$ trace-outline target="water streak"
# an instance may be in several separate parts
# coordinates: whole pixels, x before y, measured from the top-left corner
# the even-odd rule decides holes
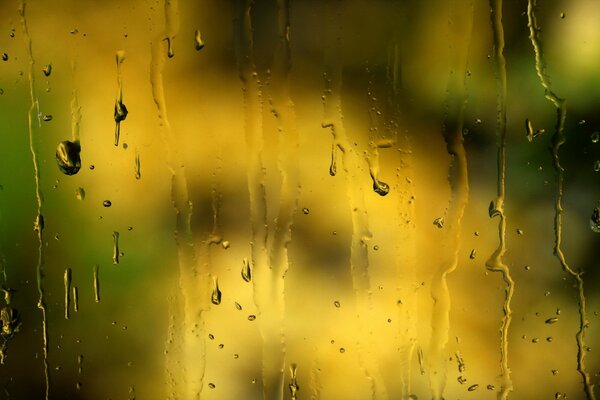
[[[71,268],[66,268],[64,274],[64,289],[65,293],[64,304],[64,313],[65,319],[69,319],[70,304],[71,298],[70,296],[71,294],[72,271]]]
[[[442,128],[447,150],[450,157],[449,181],[451,192],[449,208],[444,228],[443,253],[443,260],[432,278],[431,296],[433,300],[431,326],[432,330],[428,354],[429,376],[433,400],[442,399],[446,383],[447,370],[445,348],[448,341],[448,334],[450,326],[450,316],[451,300],[446,277],[457,268],[460,243],[461,223],[468,201],[469,193],[467,161],[463,140],[463,117],[467,97],[466,84],[468,53],[473,21],[473,5],[470,0],[456,0],[451,3],[450,44],[453,48],[447,94],[447,109]]]
[[[34,73],[35,61],[33,56],[32,41],[29,33],[26,15],[26,4],[25,0],[20,0],[18,11],[20,16],[23,34],[25,42],[29,66],[28,71],[30,106],[28,112],[28,123],[29,147],[32,158],[34,172],[35,192],[37,207],[37,215],[34,223],[34,227],[37,234],[38,244],[38,259],[36,268],[38,299],[37,307],[41,310],[42,316],[42,346],[44,370],[45,382],[45,389],[44,398],[48,400],[50,395],[50,388],[51,382],[50,377],[48,356],[49,344],[47,314],[47,309],[43,284],[45,274],[43,237],[44,221],[42,212],[43,210],[43,196],[40,183],[40,173],[38,151],[38,145],[34,134],[33,125],[33,117],[39,115],[39,105],[36,94]],[[38,117],[38,126],[41,126],[41,124]]]
[[[535,13],[537,0],[528,0],[527,16],[528,16],[529,37],[535,53],[535,69],[545,93],[545,97],[556,107],[557,117],[554,133],[552,137],[552,145],[551,149],[553,165],[555,173],[556,190],[555,194],[554,237],[554,252],[564,272],[572,278],[577,286],[579,311],[579,329],[576,335],[577,349],[577,369],[582,378],[583,388],[587,400],[595,400],[594,386],[586,369],[585,364],[586,349],[585,340],[585,331],[588,325],[586,310],[586,302],[584,292],[584,282],[582,277],[583,271],[577,272],[569,266],[562,249],[562,217],[563,211],[562,202],[564,191],[564,169],[561,164],[559,155],[560,147],[567,141],[564,127],[567,113],[566,100],[558,97],[551,87],[550,81],[546,71],[546,64],[543,53],[541,40],[539,34],[541,30],[538,25]]]
[[[497,138],[497,196],[490,207],[489,217],[499,217],[498,231],[499,239],[499,245],[486,262],[486,268],[491,271],[500,272],[505,283],[505,296],[503,306],[503,316],[500,331],[500,390],[498,394],[498,399],[506,399],[514,388],[510,377],[511,371],[508,365],[508,333],[512,317],[511,302],[514,290],[514,282],[511,276],[509,268],[503,261],[503,257],[506,251],[506,219],[504,211],[505,195],[506,153],[506,87],[507,83],[506,70],[506,63],[504,55],[504,32],[502,18],[502,0],[490,0],[491,22],[493,37],[493,49],[494,71],[496,78],[497,94],[496,98],[497,106],[496,134]]]

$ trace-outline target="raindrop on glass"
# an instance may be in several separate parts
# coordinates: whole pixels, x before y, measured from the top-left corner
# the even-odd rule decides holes
[[[63,173],[67,175],[74,175],[80,170],[81,166],[81,160],[80,156],[81,148],[78,140],[73,142],[67,140],[60,142],[57,148],[56,153],[56,159],[58,164],[59,170]]]
[[[194,41],[195,45],[195,50],[199,51],[203,49],[205,46],[205,44],[203,40],[202,41],[201,32],[198,30],[196,30],[195,33]]]
[[[444,225],[444,221],[443,217],[439,217],[435,219],[434,219],[433,223],[436,227],[442,229]]]

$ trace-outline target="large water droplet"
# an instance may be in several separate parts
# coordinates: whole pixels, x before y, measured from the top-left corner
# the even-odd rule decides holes
[[[241,274],[244,281],[249,282],[250,282],[252,277],[252,273],[250,263],[248,259],[244,257],[243,262],[243,264]]]
[[[215,305],[219,305],[221,302],[222,293],[221,292],[218,285],[218,279],[215,277],[213,280],[213,290],[211,296],[211,302]]]
[[[80,156],[81,148],[80,144],[77,140],[73,142],[67,140],[60,142],[57,148],[56,153],[56,158],[60,171],[67,175],[74,175],[80,170],[81,166],[81,160]]]
[[[46,64],[48,65],[44,66],[42,70],[43,74],[47,77],[51,75],[52,69],[52,65],[50,64]]]
[[[384,182],[374,178],[373,181],[373,190],[378,194],[381,196],[384,196],[388,194],[390,189],[388,184]]]

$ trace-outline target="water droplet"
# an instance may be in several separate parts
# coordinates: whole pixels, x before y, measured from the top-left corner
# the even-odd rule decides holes
[[[478,384],[474,384],[468,387],[468,391],[474,391],[478,389],[479,385]]]
[[[242,307],[239,303],[235,302],[234,305],[235,303],[235,308],[238,310],[242,310]]]
[[[375,178],[373,178],[373,188],[374,192],[375,192],[381,196],[386,196],[389,192],[390,189],[388,184]]]
[[[125,120],[128,114],[128,111],[125,105],[122,101],[118,100],[115,103],[114,114],[114,118],[115,122],[119,123]]]
[[[291,400],[296,400],[297,393],[300,389],[299,386],[296,381],[297,367],[295,363],[290,364],[290,380],[289,387],[291,395]]]
[[[195,50],[198,51],[202,50],[205,46],[205,44],[203,40],[202,41],[201,32],[198,30],[196,30],[195,33],[194,41],[195,45]]]
[[[438,228],[443,228],[444,224],[444,219],[443,217],[439,217],[435,219],[434,218],[433,224]]]
[[[534,135],[533,128],[531,121],[528,119],[525,120],[526,134],[527,138],[529,142],[532,142],[533,140]]]
[[[556,369],[552,369],[551,371],[554,376],[555,376],[557,375],[559,371]]]
[[[95,167],[93,164],[89,166],[90,171],[91,170],[94,170],[95,168]]]
[[[419,345],[417,348],[417,353],[419,366],[421,375],[424,375],[425,373],[424,362],[424,356],[422,348]]]
[[[340,308],[341,305],[339,301],[335,300],[337,301],[334,301],[334,305],[336,308]]]
[[[494,385],[490,384],[488,384],[487,387],[487,389],[492,391],[496,389],[495,388]]]
[[[84,189],[85,188],[80,187],[76,189],[76,198],[79,200],[84,200],[85,198],[86,193]]]
[[[116,60],[117,66],[125,61],[125,51],[123,50],[118,50],[116,53]]]
[[[104,200],[103,202],[103,206],[107,208],[110,207],[111,207],[112,203],[110,200]]]
[[[115,265],[119,264],[119,255],[120,257],[119,248],[119,243],[118,245],[119,237],[119,232],[115,231],[114,231],[112,235],[113,237],[113,255],[112,260],[113,258],[113,264]]]
[[[46,122],[52,121],[53,117],[54,116],[47,114],[49,115],[44,115],[42,116],[42,120]]]
[[[590,223],[590,227],[593,232],[600,233],[600,206],[597,206],[593,211],[591,216]]]
[[[331,158],[330,166],[329,168],[329,172],[330,176],[335,176],[337,172],[336,151],[336,146],[335,141],[332,145]]]
[[[500,216],[503,210],[503,202],[499,199],[495,199],[490,202],[490,204],[488,208],[488,214],[490,218],[497,217],[495,216]]]
[[[223,345],[222,343],[218,345],[218,347],[219,349],[223,349],[224,347],[224,343]]]
[[[455,354],[458,366],[458,370],[461,374],[462,373],[465,371],[466,367],[464,361],[460,352],[458,350]]]
[[[3,61],[7,61],[8,59],[9,58],[7,53],[3,53],[2,55],[2,59]]]
[[[55,156],[58,164],[59,170],[63,173],[67,175],[74,175],[80,170],[81,166],[81,160],[80,155],[81,149],[79,141],[70,142],[69,140],[60,142],[57,148]]]
[[[459,376],[457,379],[457,381],[461,384],[463,384],[467,382],[467,379],[462,376]]]
[[[210,340],[214,340],[214,335],[209,333],[208,336],[208,337]]]
[[[546,325],[547,324],[553,324],[557,322],[558,320],[558,318],[556,317],[552,317],[545,320]]]
[[[209,388],[214,389],[216,387],[214,383],[209,383],[208,386]]]
[[[548,342],[552,342],[553,340],[553,338],[551,337],[547,337],[546,340]]]
[[[100,302],[100,294],[99,273],[99,265],[95,264],[93,270],[93,284],[94,288],[95,302],[98,303]]]
[[[539,338],[534,338],[530,341],[533,343],[538,343],[539,342]]]
[[[310,211],[308,208],[303,208],[302,210],[303,214],[308,215]]]
[[[167,42],[167,54],[168,58],[173,58],[175,54],[174,55],[174,51],[172,43],[172,38],[170,37],[165,38],[165,39]]]
[[[138,152],[136,152],[135,161],[135,177],[138,181],[141,177],[141,168],[140,157]]]
[[[248,318],[249,321],[254,321],[256,318],[256,316],[254,315],[249,315]]]
[[[43,74],[47,77],[51,75],[52,69],[52,65],[50,64],[46,64],[42,69]]]
[[[374,245],[373,248],[374,251],[378,251],[379,250],[379,246],[378,245]]]
[[[472,249],[470,253],[469,257],[471,260],[475,259],[476,255],[476,250],[474,249]]]
[[[523,268],[527,271],[528,271],[532,268],[530,266],[526,266]]]
[[[252,273],[250,263],[248,259],[244,257],[243,262],[243,264],[241,272],[242,277],[244,281],[249,282],[250,282],[252,277]]]
[[[211,302],[215,305],[219,305],[221,302],[221,297],[222,295],[218,285],[218,280],[215,276],[213,279],[213,290],[211,296]]]
[[[78,290],[77,286],[73,286],[72,289],[73,305],[75,313],[76,312],[78,312]]]
[[[563,12],[560,13],[560,18],[563,19],[565,18],[566,14]]]
[[[237,353],[233,355],[234,359],[238,359],[239,357],[239,353],[238,355]]]
[[[344,354],[346,350],[345,349],[345,348],[341,347],[339,350],[339,352],[343,354],[343,352]]]
[[[230,242],[226,240],[224,242],[223,240],[221,244],[223,248],[223,249],[228,250],[230,246]]]
[[[594,163],[594,171],[599,172],[600,170],[600,160],[596,160]]]
[[[523,235],[524,231],[523,233],[523,230],[519,229],[516,229],[516,233],[519,235]]]
[[[64,274],[64,291],[65,289],[64,308],[65,306],[64,315],[65,319],[69,319],[69,312],[71,288],[72,276],[72,272],[71,268],[66,268]]]
[[[592,143],[598,143],[600,140],[600,132],[598,131],[594,131],[591,135],[591,139]]]

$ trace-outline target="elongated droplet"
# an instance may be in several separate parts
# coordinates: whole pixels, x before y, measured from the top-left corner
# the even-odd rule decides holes
[[[64,303],[65,309],[64,313],[65,319],[69,319],[69,311],[70,301],[71,287],[72,273],[71,268],[66,268],[64,274],[64,284],[65,296]]]
[[[78,290],[77,286],[73,286],[72,288],[73,304],[75,313],[76,312],[78,312]]]
[[[119,243],[118,245],[119,237],[119,233],[115,230],[112,235],[113,237],[113,255],[112,260],[113,258],[113,264],[115,265],[119,264],[119,254],[120,256],[119,249]]]
[[[116,53],[116,58],[117,68],[119,68],[119,64],[123,63],[125,60],[125,51],[123,50],[118,50]]]
[[[557,322],[558,320],[558,318],[556,317],[550,317],[552,318],[548,318],[545,322],[547,324],[553,324]]]
[[[84,188],[80,187],[77,189],[76,190],[76,198],[79,200],[84,200],[86,194]]]
[[[331,161],[329,169],[329,172],[330,176],[335,176],[337,172],[336,157],[336,147],[335,142],[333,145],[332,143]]]
[[[77,359],[78,361],[78,374],[81,374],[83,369],[83,366],[84,356],[80,354]]]
[[[221,302],[221,298],[222,294],[219,288],[218,281],[217,277],[213,278],[213,290],[211,296],[211,302],[215,305],[219,305]]]
[[[295,363],[290,364],[290,382],[289,387],[291,396],[291,400],[296,400],[297,398],[297,393],[300,389],[298,383],[297,385],[296,379],[297,367]]]
[[[476,255],[476,250],[474,249],[472,249],[470,253],[469,257],[471,260],[475,259]]]
[[[80,156],[81,148],[79,141],[70,142],[69,140],[60,142],[57,148],[56,153],[56,159],[58,164],[59,170],[63,173],[67,175],[74,175],[80,170],[81,166],[81,160]]]
[[[527,138],[529,142],[532,142],[533,140],[534,135],[533,128],[531,121],[528,119],[525,120],[526,134]]]
[[[424,363],[424,357],[423,352],[421,347],[419,346],[417,350],[417,353],[420,371],[421,375],[423,375],[425,374]]]
[[[120,126],[121,122],[125,120],[128,114],[128,111],[125,105],[120,98],[115,102],[114,115],[114,119],[116,123],[115,134],[115,140],[114,145],[117,146],[119,145],[120,135]]]
[[[473,391],[477,390],[479,386],[478,384],[473,384],[475,385],[472,385],[468,387],[468,391]]]
[[[599,172],[600,170],[600,160],[596,160],[594,163],[594,171]]]
[[[455,354],[458,366],[458,370],[461,374],[462,373],[464,372],[466,368],[465,367],[464,359],[463,359],[461,354],[458,350]]]
[[[135,161],[135,177],[138,181],[141,177],[141,170],[140,157],[138,152],[136,152]]]
[[[51,75],[52,69],[52,65],[50,64],[46,64],[48,65],[44,66],[42,70],[43,74],[47,77]]]
[[[600,233],[600,205],[593,210],[592,215],[590,221],[590,227],[593,232]]]
[[[389,192],[390,189],[388,184],[375,178],[373,178],[373,190],[378,194],[381,196],[386,196]]]
[[[241,274],[244,281],[249,282],[250,282],[252,277],[252,273],[250,263],[248,259],[244,257],[243,262],[243,264]]]
[[[195,50],[198,51],[202,50],[205,46],[205,44],[203,40],[202,41],[201,32],[198,30],[196,30],[195,33],[194,44],[195,42]]]
[[[93,272],[93,284],[94,288],[95,302],[98,303],[100,302],[100,294],[99,273],[99,265],[94,265]]]
[[[434,218],[433,224],[438,228],[443,228],[444,224],[444,219],[443,217],[439,217],[435,219]]]
[[[167,54],[168,58],[173,58],[175,54],[174,53],[173,45],[172,44],[172,39],[171,37],[167,37],[165,40],[167,41]]]

